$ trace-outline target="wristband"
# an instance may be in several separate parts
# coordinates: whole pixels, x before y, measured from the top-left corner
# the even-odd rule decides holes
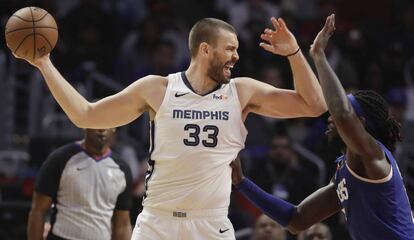
[[[294,55],[298,53],[300,51],[300,47],[298,47],[298,49],[294,52],[290,54],[286,55],[285,56],[285,57],[289,57]]]

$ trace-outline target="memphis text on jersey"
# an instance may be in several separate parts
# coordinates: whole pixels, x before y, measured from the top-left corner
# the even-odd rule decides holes
[[[229,112],[227,111],[209,111],[191,110],[187,109],[183,110],[179,109],[173,109],[173,119],[200,119],[221,120],[225,120],[225,121],[229,120]]]

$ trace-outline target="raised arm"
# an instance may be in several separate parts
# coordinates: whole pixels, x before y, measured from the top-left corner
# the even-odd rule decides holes
[[[81,128],[99,128],[103,129],[117,127],[128,123],[139,117],[142,113],[150,108],[151,93],[162,90],[162,81],[161,77],[151,76],[138,80],[117,94],[104,98],[97,102],[93,103],[89,102],[72,87],[64,78],[52,63],[48,55],[30,62],[33,65],[39,69],[45,80],[52,94],[58,103],[74,124]]]
[[[353,107],[344,90],[338,78],[330,66],[325,55],[324,51],[330,37],[333,33],[335,29],[335,15],[328,16],[324,26],[315,39],[310,52],[315,63],[325,99],[331,116],[342,139],[351,153],[357,155],[363,160],[364,164],[370,164],[370,171],[379,164],[372,164],[376,159],[385,162],[384,153],[375,140],[366,130],[362,122],[355,112]],[[378,176],[372,176],[376,178],[386,176],[389,171],[389,167],[385,168],[379,167],[379,170],[383,169]],[[366,119],[362,119],[364,122]]]
[[[295,234],[302,231],[334,214],[341,209],[338,198],[336,194],[335,185],[332,183],[318,190],[309,196],[297,206],[283,200],[268,193],[267,193],[243,175],[243,174],[239,157],[231,163],[232,171],[232,181],[239,191],[260,209],[264,213],[283,226],[287,228],[290,232]]]
[[[260,43],[260,46],[271,53],[287,57],[289,61],[292,71],[295,90],[290,90],[278,89],[266,84],[247,78],[240,79],[237,81],[239,91],[243,91],[241,95],[245,97],[244,102],[247,112],[253,112],[264,115],[283,118],[310,116],[318,116],[327,110],[322,93],[321,88],[316,77],[299,48],[296,40],[292,33],[290,32],[282,18],[270,18],[275,30],[265,29],[261,37],[264,42]]]

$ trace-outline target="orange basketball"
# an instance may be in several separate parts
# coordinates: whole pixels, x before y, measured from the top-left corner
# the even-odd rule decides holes
[[[48,12],[41,8],[35,7],[25,7],[15,12],[7,21],[5,29],[6,42],[9,49],[16,55],[22,58],[32,60],[45,55],[52,51],[57,42],[58,36],[58,28],[55,19]]]

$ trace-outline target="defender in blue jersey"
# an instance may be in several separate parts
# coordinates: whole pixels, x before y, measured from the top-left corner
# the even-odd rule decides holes
[[[243,176],[238,158],[232,165],[233,169],[233,182],[239,190],[267,214],[294,233],[303,230],[320,221],[342,210],[346,217],[348,228],[353,240],[414,240],[414,222],[404,184],[396,162],[390,151],[394,150],[396,141],[400,140],[399,125],[389,114],[387,104],[379,95],[372,91],[358,91],[347,96],[339,80],[329,65],[324,52],[327,42],[335,30],[334,15],[330,15],[327,19],[324,27],[315,39],[310,52],[316,66],[323,92],[330,114],[327,135],[331,142],[339,140],[343,145],[343,156],[337,159],[338,168],[330,184],[313,193],[297,206],[291,204],[264,192],[248,179]]]

